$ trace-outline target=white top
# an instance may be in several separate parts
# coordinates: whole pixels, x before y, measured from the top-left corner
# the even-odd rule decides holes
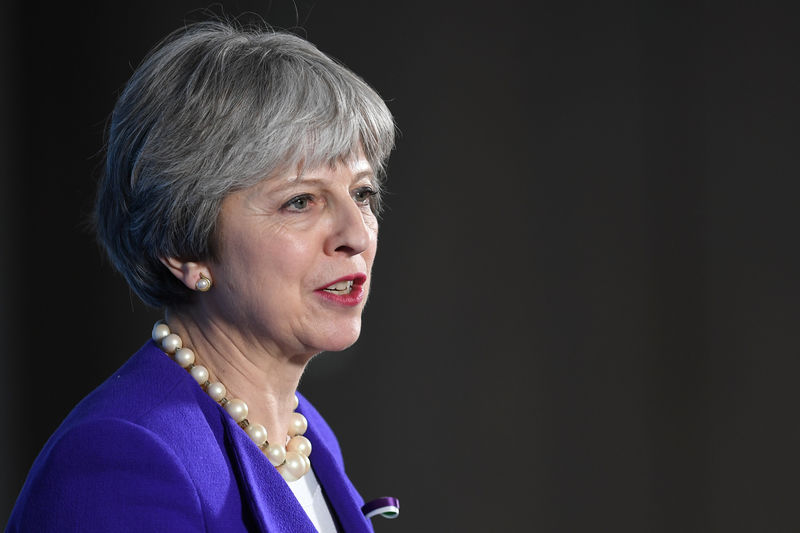
[[[338,533],[329,507],[326,501],[321,487],[316,477],[312,468],[309,472],[297,481],[288,482],[288,485],[312,522],[316,528],[321,533]]]

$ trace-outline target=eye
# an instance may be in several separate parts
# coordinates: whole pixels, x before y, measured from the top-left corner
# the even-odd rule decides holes
[[[353,194],[353,197],[357,203],[363,204],[367,204],[371,203],[372,198],[377,195],[377,191],[370,187],[362,187],[355,190]]]
[[[303,194],[295,197],[291,199],[283,205],[283,208],[292,211],[302,211],[307,210],[309,206],[313,201],[313,197],[309,194]]]

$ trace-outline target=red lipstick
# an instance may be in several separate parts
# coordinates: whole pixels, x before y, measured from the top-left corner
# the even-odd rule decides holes
[[[327,300],[338,304],[351,307],[357,305],[363,301],[365,294],[364,287],[367,277],[365,273],[355,273],[337,279],[314,291]],[[346,284],[350,285],[341,290],[348,292],[337,292],[328,288],[338,284]]]

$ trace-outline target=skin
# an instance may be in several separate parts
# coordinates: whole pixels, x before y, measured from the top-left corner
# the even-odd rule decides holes
[[[284,442],[296,386],[308,362],[317,352],[342,350],[353,344],[360,334],[361,316],[369,289],[371,270],[377,247],[378,223],[368,201],[374,189],[372,168],[361,155],[333,166],[325,166],[298,174],[290,172],[271,177],[252,187],[230,194],[222,203],[218,233],[220,248],[217,261],[185,262],[170,257],[162,260],[172,273],[193,291],[201,273],[213,280],[211,291],[201,294],[194,306],[166,312],[169,325],[197,355],[197,363],[208,367],[212,380],[222,381],[229,391],[228,397],[240,398],[249,405],[249,420],[265,425],[270,442]],[[322,297],[317,291],[344,276],[365,273],[364,298],[357,306],[346,306]]]

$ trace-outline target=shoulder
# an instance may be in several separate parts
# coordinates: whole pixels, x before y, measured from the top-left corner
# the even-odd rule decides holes
[[[167,442],[180,442],[182,437],[188,437],[184,428],[188,425],[198,430],[211,428],[214,433],[221,435],[220,409],[197,385],[193,378],[160,350],[154,343],[148,342],[121,367],[96,389],[84,398],[68,415],[45,446],[44,453],[52,441],[59,439],[61,435],[75,428],[91,426],[99,421],[115,420],[121,424],[127,421],[133,426],[149,431]]]
[[[219,411],[214,403],[197,397],[199,389],[191,378],[152,343],[147,343],[115,373],[77,405],[47,442],[30,471],[13,511],[8,530],[43,531],[78,530],[89,531],[165,530],[169,527],[191,531],[195,525],[203,530],[203,511],[200,503],[206,485],[198,486],[199,473],[194,454],[200,453],[208,462],[204,464],[223,482],[229,482],[228,466],[222,448],[222,432]],[[150,509],[145,516],[140,516],[141,508]]]
[[[121,367],[96,389],[81,401],[65,419],[65,426],[91,418],[103,418],[110,417],[134,420],[143,416],[154,407],[154,401],[184,389],[190,392],[190,383],[185,372],[168,357],[151,341],[143,346]]]
[[[202,512],[197,491],[181,461],[164,441],[152,431],[126,420],[115,418],[94,418],[77,423],[55,434],[35,463],[22,490],[9,522],[8,531],[55,531],[68,530],[97,531],[160,530],[177,526],[183,530],[203,530]],[[149,513],[141,513],[141,508],[147,508]]]

